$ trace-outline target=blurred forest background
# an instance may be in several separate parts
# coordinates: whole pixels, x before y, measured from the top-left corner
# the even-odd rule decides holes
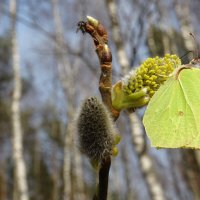
[[[77,22],[86,19],[86,15],[90,15],[100,20],[107,29],[109,36],[109,44],[111,48],[113,57],[113,84],[131,69],[137,66],[149,56],[162,56],[166,53],[175,53],[180,57],[189,51],[195,50],[200,38],[200,0],[93,0],[0,0],[0,200],[85,200],[92,199],[95,189],[97,174],[91,167],[87,158],[79,152],[76,141],[78,136],[74,131],[73,123],[77,110],[83,99],[89,96],[99,96],[98,85],[100,72],[99,63],[92,40],[88,35],[76,34]],[[117,122],[118,129],[123,138],[119,146],[119,155],[113,159],[110,174],[108,200],[200,200],[200,152],[196,150],[172,149],[156,149],[151,147],[141,122],[145,108],[138,110],[134,113],[123,112]],[[188,63],[193,57],[192,52],[182,59],[182,63]],[[193,33],[196,37],[196,43],[188,33]]]

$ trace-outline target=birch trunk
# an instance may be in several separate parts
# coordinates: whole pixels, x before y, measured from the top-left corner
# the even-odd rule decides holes
[[[74,133],[73,135],[73,128],[72,123],[74,116],[74,112],[75,108],[74,104],[75,100],[75,93],[73,88],[75,84],[74,78],[75,72],[72,68],[70,63],[65,57],[67,54],[67,50],[64,44],[64,39],[63,34],[64,36],[63,28],[59,12],[59,0],[52,0],[53,10],[53,14],[56,32],[56,45],[57,43],[56,51],[58,68],[58,72],[65,95],[67,98],[68,105],[67,106],[67,112],[68,124],[64,140],[64,195],[64,199],[66,200],[70,199],[83,200],[86,198],[84,192],[84,186],[82,166],[82,161],[80,153],[73,142],[76,138]],[[75,177],[75,180],[74,180],[70,177]],[[71,172],[73,175],[75,176],[71,176]]]
[[[130,116],[130,121],[132,128],[132,137],[133,143],[135,147],[137,153],[139,157],[139,161],[141,169],[142,172],[145,180],[152,200],[164,200],[165,198],[164,196],[162,187],[156,174],[153,166],[153,162],[151,158],[148,154],[146,147],[146,143],[144,137],[144,133],[143,131],[141,122],[137,115],[138,114],[133,114],[131,115]]]
[[[28,186],[26,174],[26,170],[25,161],[23,155],[23,144],[22,140],[23,136],[21,121],[20,110],[21,88],[20,64],[20,60],[17,41],[16,28],[16,0],[10,0],[10,10],[12,22],[11,32],[12,38],[12,56],[13,74],[14,92],[13,90],[12,103],[11,109],[12,111],[12,116],[13,140],[13,150],[14,168],[14,172],[16,179],[16,185],[18,194],[17,195],[17,199],[20,200],[27,200],[29,199],[28,192]]]
[[[137,199],[134,197],[137,196],[133,193],[135,192],[133,188],[131,188],[132,182],[132,177],[130,175],[130,170],[129,163],[130,165],[129,155],[128,151],[126,147],[125,146],[122,150],[122,156],[123,166],[125,170],[124,175],[125,173],[126,185],[127,190],[125,198],[127,200]]]

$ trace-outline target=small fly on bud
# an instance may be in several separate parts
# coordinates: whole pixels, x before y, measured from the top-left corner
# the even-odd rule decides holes
[[[76,34],[80,29],[83,35],[84,34],[86,33],[86,28],[85,30],[86,24],[87,23],[83,21],[79,21],[77,24],[77,27]]]

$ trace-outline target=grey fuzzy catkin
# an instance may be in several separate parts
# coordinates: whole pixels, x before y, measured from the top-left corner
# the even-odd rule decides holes
[[[78,118],[77,124],[79,140],[79,143],[81,151],[87,155],[90,159],[100,161],[104,158],[111,155],[112,153],[112,149],[114,142],[114,133],[116,132],[114,127],[113,122],[107,109],[100,100],[99,100],[95,97],[90,97],[83,102]]]

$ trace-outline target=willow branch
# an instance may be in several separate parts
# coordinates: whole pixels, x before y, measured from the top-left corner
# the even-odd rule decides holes
[[[112,107],[111,95],[112,83],[112,55],[108,45],[108,37],[106,29],[103,26],[100,22],[93,18],[88,16],[87,18],[88,20],[87,22],[81,21],[78,23],[78,27],[77,31],[80,30],[84,33],[86,32],[90,34],[93,39],[96,48],[96,52],[98,56],[100,64],[101,69],[101,73],[99,83],[99,90],[101,94],[103,103],[106,105],[112,116],[115,122],[119,116],[119,112]],[[110,166],[111,166],[111,160],[110,155],[102,160],[99,172],[99,189],[98,194],[94,194],[93,200],[95,199],[102,200],[106,200],[107,198],[108,183]]]

